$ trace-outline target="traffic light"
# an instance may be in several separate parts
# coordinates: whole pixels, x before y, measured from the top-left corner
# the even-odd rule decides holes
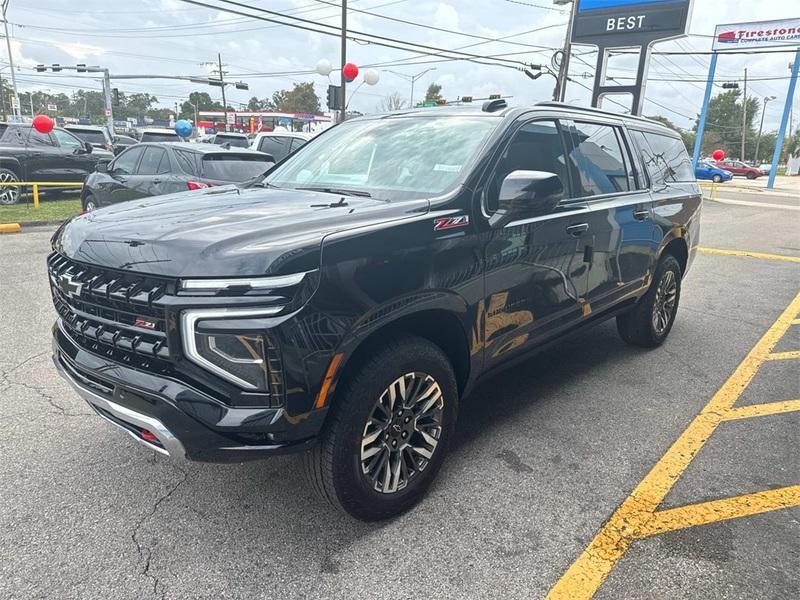
[[[59,72],[63,69],[62,68],[59,63],[55,63],[51,65],[51,68],[53,72]]]
[[[112,105],[116,107],[120,106],[120,94],[118,88],[112,88]]]
[[[327,104],[330,110],[335,111],[341,109],[343,104],[343,99],[340,86],[329,85],[327,91]]]
[[[35,68],[36,71],[39,72],[46,72],[47,68],[45,65],[41,64],[37,64]]]
[[[722,86],[723,89],[739,89],[739,84],[734,82],[735,83],[723,83]]]
[[[471,103],[473,100],[473,96],[462,96],[460,100],[461,102],[466,103]]]
[[[238,89],[243,90],[247,90],[249,89],[249,85],[245,82],[240,81],[235,83],[235,88]]]
[[[497,93],[493,94],[490,94],[488,98],[490,99],[488,100],[494,100],[499,99],[501,98],[501,94]]]
[[[76,69],[78,73],[84,73],[88,71],[85,63],[80,63],[76,65]]]

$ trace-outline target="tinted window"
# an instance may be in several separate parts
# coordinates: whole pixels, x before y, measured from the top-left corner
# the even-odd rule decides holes
[[[166,152],[164,149],[156,147],[146,147],[143,156],[138,168],[138,175],[150,175],[168,172],[168,162],[166,171],[162,170],[161,164],[166,160]]]
[[[68,131],[83,141],[87,141],[93,144],[106,144],[107,140],[106,137],[102,131],[90,130],[79,130],[69,129]]]
[[[567,175],[564,148],[559,131],[554,121],[537,121],[525,125],[517,132],[499,160],[493,177],[490,182],[487,197],[487,208],[491,211],[496,211],[501,185],[505,177],[512,172],[518,170],[542,171],[553,173],[559,176],[566,186]]]
[[[306,140],[299,138],[292,138],[290,149],[290,152],[294,152],[307,143],[307,140]]]
[[[72,149],[79,148],[83,146],[82,142],[74,136],[67,132],[56,129],[52,132],[61,147]]]
[[[267,161],[266,157],[260,156],[247,156],[227,154],[209,154],[202,157],[203,177],[211,179],[235,182],[242,182],[264,173],[272,166],[272,162]]]
[[[290,153],[290,148],[291,138],[285,137],[263,137],[258,148],[259,151],[272,155],[276,162],[280,161]]]
[[[183,140],[176,134],[171,134],[166,132],[162,133],[146,132],[142,134],[141,142],[179,142]]]
[[[40,133],[31,127],[28,132],[27,139],[28,143],[32,145],[39,145],[54,146],[55,144],[52,138],[49,134],[44,134]]]
[[[221,135],[217,135],[215,139],[215,143],[220,144],[230,144],[231,147],[240,147],[245,148],[249,147],[249,142],[246,137],[239,136]]]
[[[626,163],[616,127],[605,125],[576,122],[568,128],[572,142],[572,148],[569,156],[575,178],[575,197],[584,197],[630,191],[631,185]]]
[[[695,177],[688,154],[681,139],[647,132],[643,133],[636,132],[642,138],[647,139],[645,143],[640,143],[647,168],[654,183],[659,184],[674,182],[681,182],[694,181]]]
[[[176,149],[174,152],[178,164],[181,170],[186,174],[195,176],[199,175],[199,167],[197,154],[193,152],[188,152]]]
[[[132,147],[131,149],[127,150],[123,153],[114,161],[113,170],[118,173],[129,175],[134,173],[137,163],[144,149],[141,147]]]

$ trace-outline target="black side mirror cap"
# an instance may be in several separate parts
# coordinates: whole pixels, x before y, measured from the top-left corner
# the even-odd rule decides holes
[[[93,145],[89,142],[84,142],[84,146],[83,146],[85,153],[89,153],[89,154],[93,152]]]
[[[497,210],[490,220],[492,225],[504,225],[510,222],[550,214],[564,197],[564,186],[559,176],[553,173],[540,171],[517,170],[510,173],[504,178],[500,188]]]
[[[107,173],[108,171],[108,162],[98,162],[95,168],[96,172],[101,173]]]

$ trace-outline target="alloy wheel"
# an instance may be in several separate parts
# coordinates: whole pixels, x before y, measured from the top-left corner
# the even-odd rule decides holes
[[[19,199],[19,188],[16,186],[0,186],[0,204],[5,205],[9,205],[16,204]],[[0,183],[17,182],[18,180],[14,174],[9,172],[0,172]]]
[[[677,282],[674,271],[668,270],[664,272],[657,288],[653,309],[652,322],[656,334],[660,336],[664,334],[668,328],[674,315],[676,306],[678,289]]]
[[[402,490],[421,472],[427,467],[435,452],[441,436],[444,399],[440,386],[432,376],[419,372],[411,372],[400,377],[387,387],[376,402],[366,423],[362,436],[360,457],[362,473],[370,486],[377,492],[388,494]]]

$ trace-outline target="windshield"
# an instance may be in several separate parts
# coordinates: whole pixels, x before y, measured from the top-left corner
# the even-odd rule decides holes
[[[87,141],[93,144],[105,144],[107,141],[103,133],[104,132],[89,130],[82,130],[68,129],[68,131],[83,141]]]
[[[483,141],[500,120],[488,117],[442,117],[418,116],[357,121],[341,124],[289,157],[266,177],[265,183],[280,188],[296,188],[347,189],[365,192],[376,198],[387,200],[427,197],[440,194],[452,188],[461,178],[466,166],[477,152]]]
[[[273,164],[266,156],[223,154],[208,154],[203,156],[202,161],[203,176],[210,179],[234,182],[243,182],[263,173]]]
[[[141,142],[179,142],[183,140],[176,134],[162,133],[154,133],[146,132],[142,134]]]

